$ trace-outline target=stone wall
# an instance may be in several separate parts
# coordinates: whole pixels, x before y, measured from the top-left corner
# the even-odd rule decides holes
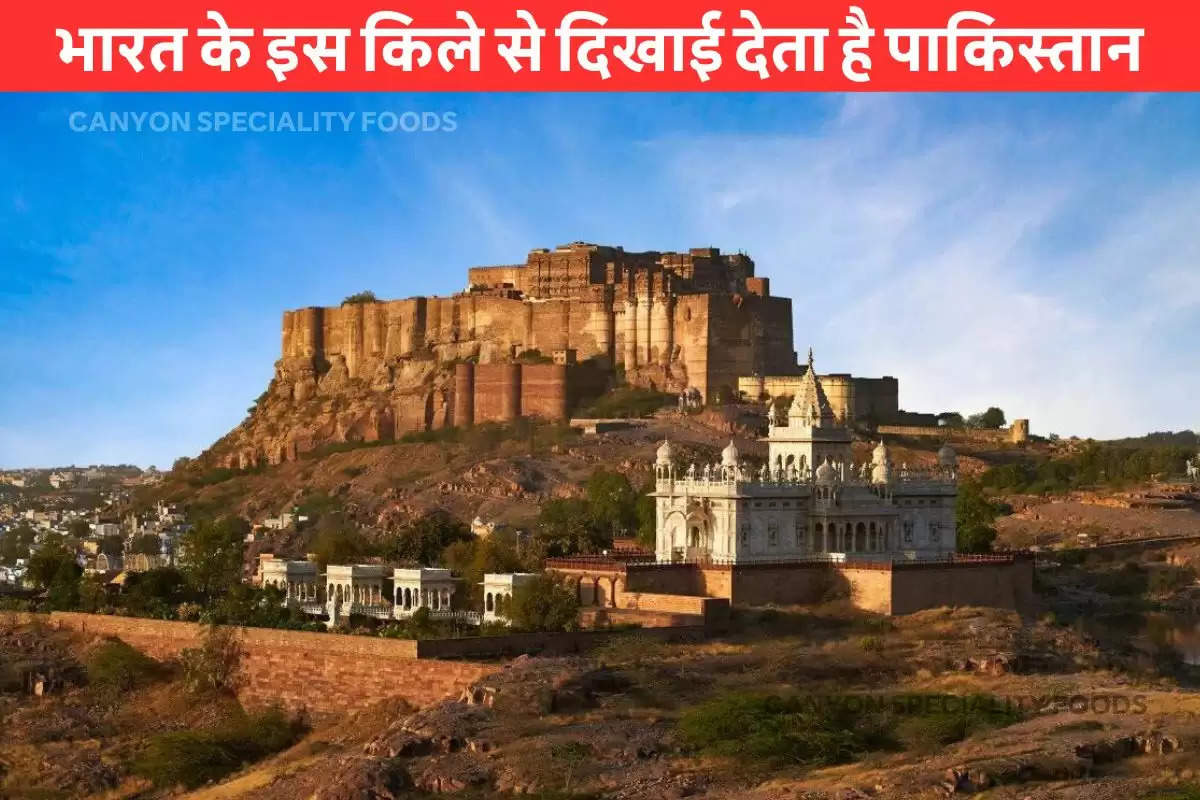
[[[971,428],[956,428],[937,426],[881,425],[877,427],[877,433],[881,434],[919,438],[924,437],[932,437],[952,441],[982,444],[1003,444],[1008,443],[1021,444],[1029,439],[1029,419],[1016,419],[1010,428],[989,429]]]
[[[1009,563],[966,562],[949,565],[919,564],[898,566],[891,573],[891,614],[905,614],[936,606],[987,606],[1027,611],[1033,608],[1033,560],[1026,558],[1019,558]]]
[[[632,625],[647,629],[654,628],[687,627],[704,626],[703,618],[695,615],[662,611],[650,611],[637,609],[590,607],[580,609],[579,622],[582,629],[602,628],[612,625]]]
[[[890,376],[875,378],[856,377],[846,373],[832,373],[819,377],[834,414],[838,419],[852,423],[895,423],[904,417],[899,409],[898,380]],[[737,391],[755,402],[763,395],[773,398],[794,396],[802,380],[803,367],[795,375],[775,375],[742,373],[737,380]]]
[[[386,697],[401,697],[416,706],[424,706],[455,695],[465,686],[498,669],[499,665],[454,661],[425,660],[416,641],[359,636],[251,628],[242,629],[244,684],[239,691],[239,699],[249,707],[278,703],[292,710],[303,709],[318,716],[362,709]],[[91,634],[117,636],[130,645],[158,659],[174,658],[182,649],[199,645],[204,627],[191,623],[55,611],[48,617],[51,625]]]
[[[1025,557],[959,557],[951,562],[890,562],[854,561],[841,563],[793,561],[730,565],[696,564],[648,564],[577,560],[577,567],[548,565],[552,570],[571,575],[584,604],[691,614],[701,607],[709,628],[719,628],[729,606],[809,605],[848,596],[856,607],[884,614],[905,614],[930,607],[979,605],[1024,611],[1032,607],[1032,562]]]
[[[523,654],[562,655],[582,652],[617,637],[628,635],[625,631],[582,630],[556,633],[517,633],[495,636],[466,637],[455,639],[422,640],[415,643],[421,663],[427,663],[424,659],[448,659],[509,657]],[[703,624],[690,626],[648,627],[639,630],[637,634],[667,641],[701,641],[708,634]],[[460,663],[441,661],[428,663]]]

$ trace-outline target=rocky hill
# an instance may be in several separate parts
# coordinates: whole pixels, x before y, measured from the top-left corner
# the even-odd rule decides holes
[[[631,420],[627,429],[596,435],[583,434],[564,426],[532,422],[435,431],[395,442],[349,443],[317,449],[294,460],[237,471],[214,466],[202,458],[170,473],[162,484],[138,496],[142,502],[168,501],[219,513],[236,513],[253,521],[272,516],[315,497],[331,497],[361,524],[386,531],[435,508],[468,522],[478,515],[485,520],[519,524],[530,521],[546,499],[580,494],[588,477],[599,468],[621,471],[639,489],[650,478],[655,448],[665,438],[675,443],[681,460],[700,463],[717,461],[721,449],[732,437],[743,455],[750,460],[765,458],[766,449],[753,426],[762,409],[749,406],[732,406],[684,415],[668,409],[646,419]],[[916,467],[933,465],[940,442],[911,440],[891,442],[894,461]],[[960,470],[975,473],[1010,456],[1009,450],[992,451],[966,445],[960,448]],[[855,443],[855,458],[867,461],[872,444],[865,437]]]

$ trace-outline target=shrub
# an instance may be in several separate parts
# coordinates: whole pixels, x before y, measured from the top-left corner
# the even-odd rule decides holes
[[[873,635],[860,637],[859,644],[864,651],[872,653],[879,653],[883,651],[885,647],[884,641],[881,637]]]
[[[1156,791],[1140,796],[1140,800],[1200,800],[1200,786],[1191,785],[1193,786],[1182,786],[1169,789]]]
[[[205,732],[183,730],[158,735],[151,738],[146,748],[132,764],[132,772],[149,780],[157,786],[166,787],[180,785],[190,788],[219,779],[240,767],[240,761],[218,736]]]
[[[86,670],[89,683],[100,688],[122,692],[151,681],[163,674],[162,664],[116,638],[111,638],[94,649],[86,659]]]
[[[895,737],[908,749],[920,752],[931,752],[964,739],[979,731],[1006,726],[1020,720],[1020,713],[1014,706],[987,695],[954,696],[950,695],[915,695],[910,697],[904,713],[895,726]]]
[[[821,701],[815,697],[785,696],[751,693],[731,693],[716,698],[685,712],[679,723],[679,731],[684,742],[691,747],[715,755],[816,766],[846,763],[887,743],[879,717],[861,714],[861,709],[851,709],[848,704]]]
[[[191,730],[175,731],[154,736],[132,764],[132,771],[160,787],[183,786],[191,789],[206,782],[219,780],[243,765],[284,749],[296,741],[303,729],[301,721],[289,717],[280,709],[271,709],[210,730]]]
[[[184,682],[189,691],[196,693],[219,691],[231,692],[235,690],[241,677],[241,663],[243,651],[236,629],[214,625],[207,628],[202,647],[183,649],[179,659],[183,670]]]
[[[676,402],[675,396],[667,393],[641,388],[619,388],[600,397],[587,408],[579,412],[578,416],[588,418],[634,418],[647,416],[664,407]]]
[[[1167,594],[1194,585],[1196,581],[1196,573],[1189,567],[1161,566],[1150,570],[1148,590],[1151,594]]]
[[[1097,590],[1106,594],[1117,596],[1134,596],[1144,594],[1149,586],[1149,576],[1140,566],[1134,563],[1127,563],[1120,569],[1095,573],[1093,580]]]
[[[508,615],[514,626],[520,630],[539,631],[562,631],[574,629],[577,625],[578,603],[576,592],[554,576],[545,573],[517,587],[514,591]]]
[[[351,304],[361,304],[378,302],[377,296],[371,290],[365,290],[348,296],[342,301],[342,305]]]

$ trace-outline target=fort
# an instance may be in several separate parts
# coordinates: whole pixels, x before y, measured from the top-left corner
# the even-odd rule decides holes
[[[310,307],[283,312],[280,355],[270,387],[246,421],[213,448],[220,466],[239,469],[291,460],[329,443],[387,441],[406,433],[528,417],[564,422],[575,408],[618,383],[695,396],[702,403],[764,393],[761,376],[771,376],[764,391],[781,391],[804,375],[793,347],[792,300],[771,295],[769,278],[756,275],[751,257],[706,246],[682,252],[659,251],[630,252],[621,247],[574,242],[553,249],[533,249],[522,264],[469,267],[466,289],[450,296],[379,300],[366,292],[333,307]],[[841,418],[904,422],[898,411],[896,378],[867,379],[838,375],[826,377],[835,411]]]
[[[576,242],[555,248],[530,251],[525,264],[469,268],[467,290],[449,297],[419,297],[383,302],[346,303],[338,307],[301,309],[283,313],[281,377],[292,385],[293,397],[302,400],[312,394],[321,375],[330,371],[358,380],[378,380],[399,360],[425,357],[444,363],[467,360],[485,364],[514,362],[527,352],[543,354],[574,352],[579,360],[605,369],[620,368],[632,383],[678,389],[693,385],[707,397],[735,390],[740,374],[795,371],[790,299],[769,296],[769,279],[754,276],[754,262],[745,254],[723,254],[716,248],[698,248],[685,252],[626,252],[623,248]]]

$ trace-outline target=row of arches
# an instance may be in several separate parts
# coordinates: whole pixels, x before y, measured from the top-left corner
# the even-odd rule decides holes
[[[832,552],[865,553],[888,552],[892,538],[891,522],[870,521],[846,522],[826,522],[816,521],[813,526],[811,548],[813,552]]]
[[[347,603],[372,606],[383,605],[381,586],[377,585],[359,585],[338,583],[340,584],[329,584],[327,591],[327,596],[333,598],[337,604]]]
[[[302,602],[324,602],[325,594],[322,587],[317,583],[310,581],[267,580],[263,585],[275,588],[283,592],[287,600],[296,600]]]
[[[444,588],[415,589],[411,587],[396,587],[395,602],[396,606],[401,607],[406,610],[412,610],[417,608],[426,607],[434,611],[451,609],[451,590]]]
[[[625,590],[624,579],[619,576],[581,576],[574,581],[578,602],[581,607],[616,607],[618,598]]]
[[[498,616],[507,616],[509,606],[511,605],[512,593],[494,592],[487,592],[485,595],[485,612],[492,613]]]

